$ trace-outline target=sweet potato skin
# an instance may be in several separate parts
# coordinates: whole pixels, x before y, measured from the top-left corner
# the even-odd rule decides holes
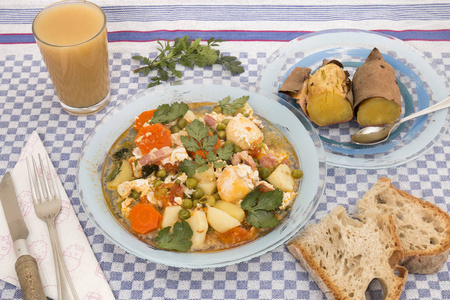
[[[363,126],[381,126],[393,123],[398,118],[401,113],[401,95],[395,75],[395,69],[386,62],[378,49],[374,48],[370,53],[364,64],[357,69],[353,77],[353,83],[354,109],[357,122]],[[383,98],[389,101],[394,101],[398,107],[398,110],[388,110],[391,112],[389,116],[380,117],[375,115],[372,117],[368,111],[362,116],[359,115],[359,107],[361,103],[369,101],[376,98]],[[384,121],[376,122],[381,119]]]

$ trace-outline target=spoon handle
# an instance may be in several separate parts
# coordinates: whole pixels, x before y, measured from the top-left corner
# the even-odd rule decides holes
[[[444,109],[450,107],[450,97],[447,97],[447,98],[429,107],[419,111],[406,117],[405,117],[398,121],[397,125],[404,122],[417,117],[433,112]]]

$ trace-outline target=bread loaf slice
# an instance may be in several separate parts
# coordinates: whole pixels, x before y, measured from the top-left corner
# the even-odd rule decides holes
[[[320,222],[306,227],[302,232],[287,245],[288,250],[299,260],[301,265],[317,283],[328,299],[365,299],[365,292],[372,280],[378,279],[383,288],[383,299],[390,300],[399,298],[402,292],[408,271],[398,265],[399,260],[403,257],[403,253],[399,238],[396,234],[394,221],[390,215],[378,216],[364,223],[358,220],[350,218],[343,207],[339,206]]]
[[[444,265],[448,258],[450,247],[450,216],[440,208],[429,202],[424,201],[394,187],[389,178],[381,177],[365,195],[357,203],[358,213],[354,216],[363,221],[376,214],[389,214],[393,216],[397,228],[397,232],[404,250],[404,258],[400,264],[408,269],[409,273],[430,274],[437,272]]]

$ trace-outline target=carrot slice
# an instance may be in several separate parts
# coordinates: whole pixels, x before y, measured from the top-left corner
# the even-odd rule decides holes
[[[223,233],[218,233],[218,235],[219,239],[223,242],[231,245],[239,243],[246,241],[251,240],[255,237],[259,230],[254,227],[249,228],[251,229],[246,229],[242,227],[235,227]]]
[[[142,153],[143,154],[148,154],[151,150],[155,148],[159,149],[166,146],[171,146],[171,131],[160,123],[147,126],[141,128],[135,140],[136,145],[138,146]]]
[[[160,213],[156,211],[152,205],[147,204],[137,203],[131,210],[129,215],[131,223],[132,230],[140,234],[145,234],[158,228],[162,217]]]
[[[138,117],[136,117],[134,126],[133,126],[135,131],[137,132],[141,131],[140,130],[143,126],[145,124],[152,119],[156,110],[157,109],[152,109],[154,110],[145,111],[141,113]]]

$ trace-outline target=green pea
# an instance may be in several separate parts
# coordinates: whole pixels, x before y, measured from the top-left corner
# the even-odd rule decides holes
[[[230,140],[227,140],[224,144],[225,145],[232,144],[234,143]]]
[[[161,185],[162,184],[164,183],[160,180],[158,180],[154,182],[153,185],[155,188]]]
[[[196,187],[198,183],[198,180],[196,178],[190,177],[186,179],[186,183],[185,183],[188,188],[192,189]]]
[[[193,202],[192,207],[195,208],[198,206],[199,202],[199,200],[193,200]]]
[[[271,172],[270,168],[266,167],[262,167],[258,169],[259,175],[261,179],[265,179],[270,176]]]
[[[185,118],[181,118],[177,120],[177,126],[181,129],[183,129],[187,124],[187,120]]]
[[[296,178],[297,179],[301,178],[303,177],[303,173],[302,170],[298,169],[294,169],[292,172],[292,177]]]
[[[217,113],[222,113],[222,108],[219,106],[214,106],[212,110]]]
[[[217,193],[216,193],[211,196],[215,196],[214,197],[217,201],[220,200],[221,200],[220,195]]]
[[[172,125],[170,128],[171,133],[178,133],[180,130],[180,128],[176,125]]]
[[[218,138],[223,140],[224,139],[226,138],[226,132],[224,131],[218,131],[217,134]]]
[[[203,189],[199,187],[197,187],[193,193],[192,196],[194,199],[198,199],[202,198],[205,194]]]
[[[186,209],[189,209],[193,207],[193,201],[190,199],[186,198],[184,199],[183,199],[182,203],[182,207]]]
[[[159,190],[155,191],[155,196],[162,196],[167,195],[168,191],[169,192],[168,188],[160,188],[162,189],[157,189]]]
[[[125,200],[120,200],[122,201],[117,202],[117,206],[120,211],[122,210],[122,205]]]
[[[156,176],[160,178],[162,178],[166,176],[167,174],[166,170],[162,169],[161,169],[157,171]]]
[[[131,197],[132,198],[136,200],[138,200],[140,197],[141,193],[135,190],[132,190],[130,195]]]
[[[222,123],[226,125],[228,125],[228,124],[230,120],[229,119],[226,119],[222,120]]]
[[[223,131],[225,130],[227,126],[225,124],[221,123],[220,123],[216,126],[216,130],[219,131]]]
[[[205,197],[207,201],[206,202],[208,205],[212,207],[213,206],[216,204],[216,198],[212,195],[208,195]]]
[[[199,199],[199,203],[202,204],[208,203],[207,202],[207,197],[205,196],[206,197],[201,197],[203,198]]]
[[[190,218],[191,214],[190,214],[189,210],[185,209],[181,209],[178,213],[178,218],[179,216],[180,220],[185,220],[189,218]]]
[[[131,148],[132,145],[130,141],[126,141],[123,143],[123,147],[127,148]]]
[[[239,146],[235,144],[234,147],[234,153],[237,153],[242,151],[242,148]]]

